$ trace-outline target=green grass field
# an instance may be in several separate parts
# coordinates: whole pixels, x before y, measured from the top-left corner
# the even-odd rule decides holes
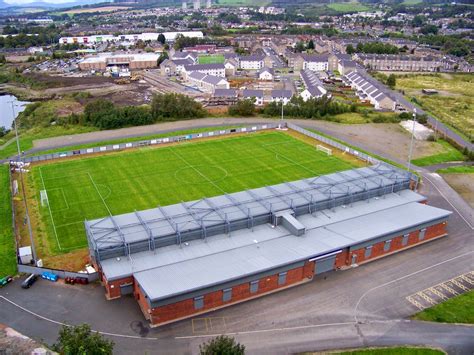
[[[10,274],[15,274],[16,270],[16,262],[15,243],[12,225],[12,214],[10,192],[9,183],[10,185],[8,166],[6,165],[0,165],[0,278]]]
[[[450,299],[433,307],[427,309],[415,315],[413,318],[419,320],[440,322],[449,323],[459,323],[474,324],[474,291],[471,291]]]
[[[371,9],[367,6],[356,1],[352,1],[350,2],[333,3],[326,5],[329,8],[338,12],[345,13],[358,12],[367,11]]]
[[[216,54],[218,55],[200,55],[198,58],[198,64],[222,64],[225,62],[225,58],[224,55],[220,54]]]
[[[427,348],[417,347],[391,347],[389,348],[376,348],[360,349],[341,352],[335,354],[342,355],[441,355],[446,354],[440,350]]]
[[[452,161],[462,161],[466,159],[464,155],[458,150],[452,146],[447,142],[440,139],[436,142],[442,145],[445,151],[441,153],[420,158],[416,159],[412,161],[414,165],[421,166],[428,166],[442,163]]]
[[[396,83],[396,87],[405,91],[405,95],[409,98],[415,97],[419,105],[424,109],[451,127],[472,142],[474,141],[474,120],[473,116],[474,104],[474,75],[470,74],[430,74],[428,75],[416,74],[397,76]],[[423,95],[421,89],[435,89],[439,91],[439,94],[431,95]]]
[[[349,169],[362,164],[343,160],[318,151],[311,145],[285,133],[273,131],[198,142],[190,142],[159,148],[142,148],[138,150],[36,166],[32,168],[28,184],[33,184],[36,202],[43,226],[39,229],[45,229],[50,247],[49,254],[55,255],[86,247],[86,239],[83,224],[85,219],[92,219],[139,210],[233,192]],[[39,205],[40,190],[47,190],[49,207]]]

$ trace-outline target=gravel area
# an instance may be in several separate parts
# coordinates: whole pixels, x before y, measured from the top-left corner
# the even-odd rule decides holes
[[[449,174],[441,174],[442,176],[451,187],[462,196],[463,199],[474,209],[474,174],[451,173]]]
[[[373,124],[345,125],[322,121],[300,120],[288,120],[307,128],[313,128],[379,155],[385,156],[399,162],[406,162],[408,155],[411,135],[397,124]],[[275,122],[275,119],[255,118],[207,118],[193,120],[161,123],[152,125],[94,132],[36,140],[32,152],[60,147],[97,142],[108,140],[141,136],[153,134],[170,132],[182,129],[187,129],[228,125],[250,124],[270,122]],[[415,158],[438,153],[440,148],[432,142],[416,141],[413,157]]]

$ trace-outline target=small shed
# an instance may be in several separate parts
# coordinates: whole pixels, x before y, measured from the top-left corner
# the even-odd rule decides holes
[[[21,247],[18,252],[19,254],[20,260],[22,264],[30,264],[33,258],[31,246],[27,246],[25,247]]]

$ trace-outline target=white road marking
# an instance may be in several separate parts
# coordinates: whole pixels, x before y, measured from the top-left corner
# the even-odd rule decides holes
[[[358,308],[362,300],[371,292],[377,289],[382,288],[389,285],[410,277],[423,272],[434,268],[449,262],[457,259],[474,253],[474,250],[466,253],[462,254],[432,265],[411,273],[390,281],[379,285],[372,288],[366,291],[358,300],[354,309],[354,318],[356,322],[358,322],[357,313]]]
[[[23,307],[16,303],[5,297],[0,295],[0,299],[2,299],[16,307],[34,316],[51,323],[62,326],[66,326],[68,327],[73,326],[73,325],[53,320],[49,318],[40,315],[24,307]],[[97,332],[103,335],[106,335],[115,337],[128,338],[137,339],[154,340],[158,340],[158,338],[149,338],[137,336],[128,335],[105,332],[104,332],[93,330],[91,331],[96,332]]]

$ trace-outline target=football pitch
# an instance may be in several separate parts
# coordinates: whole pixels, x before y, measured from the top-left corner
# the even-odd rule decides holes
[[[268,131],[211,140],[187,142],[159,148],[145,148],[106,155],[33,166],[30,177],[33,181],[41,223],[40,228],[46,231],[51,256],[87,247],[84,220],[120,214],[218,195],[350,169],[361,164],[318,151],[314,146],[283,132]],[[45,189],[48,203],[41,204],[40,191]]]

